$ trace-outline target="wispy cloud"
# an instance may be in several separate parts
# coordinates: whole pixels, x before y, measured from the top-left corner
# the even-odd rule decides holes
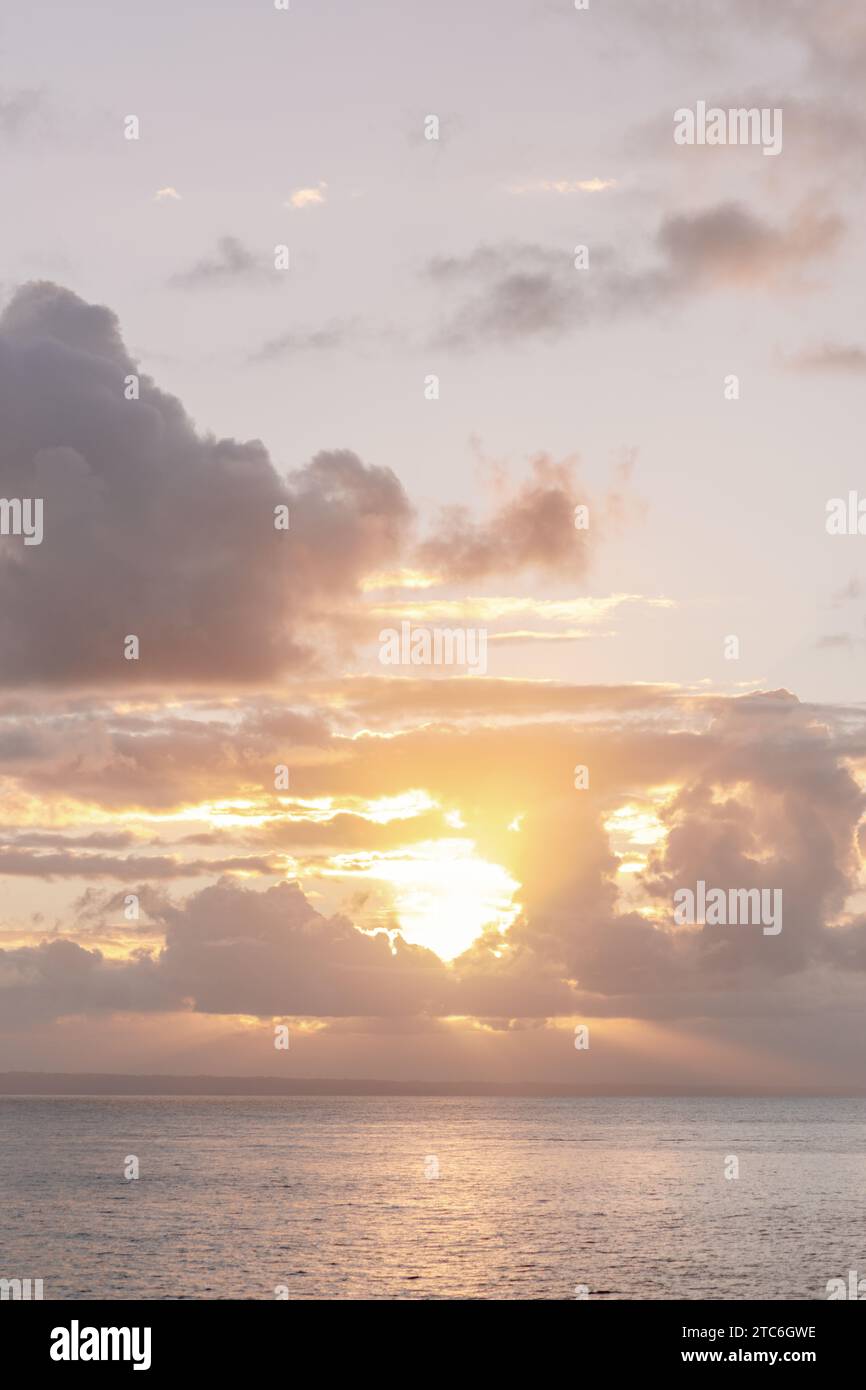
[[[427,265],[427,279],[441,292],[450,292],[459,301],[434,338],[435,345],[463,347],[492,342],[502,343],[534,337],[556,338],[585,326],[626,313],[639,314],[720,288],[757,289],[781,292],[808,289],[807,273],[834,251],[842,240],[846,225],[839,215],[807,203],[782,223],[769,223],[738,202],[725,202],[697,212],[667,216],[659,226],[650,248],[655,263],[640,269],[622,265],[619,255],[607,245],[589,246],[587,267],[576,268],[573,246],[550,247],[531,243],[482,244],[464,256],[435,256]]]
[[[170,283],[179,288],[194,288],[223,287],[240,283],[273,282],[273,276],[265,258],[248,250],[240,240],[233,236],[224,236],[218,241],[216,254],[202,258],[188,269],[173,276]]]
[[[586,180],[557,180],[553,181],[541,180],[518,185],[510,185],[506,191],[514,195],[523,195],[541,193],[569,194],[574,193],[592,193],[604,191],[617,186],[617,180],[594,177]]]
[[[265,362],[308,353],[335,350],[345,345],[353,333],[353,326],[347,323],[336,322],[317,329],[301,330],[291,330],[265,342],[259,350],[252,354],[249,360],[253,362]]]
[[[826,342],[819,347],[785,358],[785,365],[792,370],[803,371],[866,373],[866,349],[857,345]]]
[[[544,599],[515,596],[482,596],[457,599],[437,599],[394,602],[374,605],[369,611],[376,617],[394,619],[400,617],[412,621],[467,621],[492,622],[505,618],[527,616],[550,622],[576,622],[591,624],[600,622],[625,605],[636,605],[651,608],[673,608],[674,600],[630,594],[612,594],[601,597],[585,597],[569,599]]]

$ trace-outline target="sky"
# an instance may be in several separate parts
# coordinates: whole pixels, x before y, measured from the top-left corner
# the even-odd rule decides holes
[[[862,1084],[866,958],[863,534],[828,530],[828,507],[862,491],[865,350],[862,254],[866,14],[855,0],[789,3],[530,0],[352,5],[321,0],[53,4],[7,0],[0,22],[0,147],[4,192],[0,268],[0,498],[41,500],[43,536],[0,536],[0,1068],[667,1086],[855,1087]],[[674,920],[675,894],[698,885],[781,895],[784,925]],[[675,113],[698,107],[777,112],[780,143],[678,144]],[[471,634],[478,659],[388,663],[385,633]]]

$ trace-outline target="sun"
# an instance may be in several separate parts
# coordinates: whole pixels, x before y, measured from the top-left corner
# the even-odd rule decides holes
[[[394,851],[333,856],[326,874],[364,880],[385,890],[405,941],[433,950],[443,961],[451,961],[468,948],[488,925],[505,933],[521,910],[514,898],[520,887],[503,866],[480,857],[472,839],[454,837],[416,843]]]

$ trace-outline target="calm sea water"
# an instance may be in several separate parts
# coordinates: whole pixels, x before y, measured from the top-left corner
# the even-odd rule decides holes
[[[858,1100],[331,1098],[2,1098],[0,1106],[0,1276],[44,1278],[46,1298],[273,1299],[278,1285],[287,1285],[290,1298],[574,1298],[577,1285],[587,1285],[590,1297],[626,1299],[825,1299],[827,1279],[866,1272],[866,1102]],[[128,1155],[140,1160],[140,1180],[123,1178]],[[724,1178],[729,1155],[740,1163],[736,1181]]]

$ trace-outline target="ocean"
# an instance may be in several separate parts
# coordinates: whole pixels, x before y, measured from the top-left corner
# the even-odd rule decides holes
[[[866,1101],[850,1099],[259,1097],[6,1097],[0,1097],[0,1278],[43,1279],[45,1299],[689,1299],[827,1299],[827,1281],[866,1269]]]

